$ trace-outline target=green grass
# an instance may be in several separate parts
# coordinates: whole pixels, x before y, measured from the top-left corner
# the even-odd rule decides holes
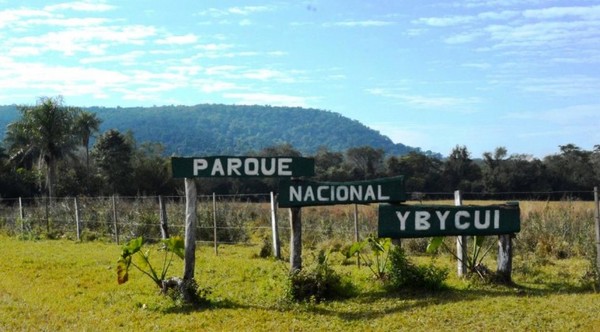
[[[158,290],[147,277],[133,270],[129,282],[123,285],[117,285],[115,267],[121,248],[114,244],[98,242],[78,243],[66,240],[23,241],[0,235],[0,331],[26,330],[39,331],[185,331],[220,330],[242,331],[249,330],[354,330],[368,331],[425,330],[451,330],[459,328],[475,330],[593,330],[600,325],[600,295],[582,287],[581,278],[587,267],[587,261],[578,258],[558,259],[539,259],[527,255],[515,257],[514,286],[497,286],[456,279],[454,271],[456,264],[449,255],[436,257],[435,264],[451,269],[447,290],[437,293],[404,292],[399,294],[387,294],[378,282],[371,280],[369,270],[344,262],[339,252],[330,254],[332,264],[338,272],[351,278],[359,293],[350,299],[316,304],[290,304],[282,301],[288,266],[286,262],[255,258],[260,250],[259,246],[219,246],[219,256],[215,256],[212,247],[199,247],[197,253],[196,278],[201,287],[211,289],[211,306],[204,309],[194,309],[178,306],[169,299],[158,294]],[[180,277],[183,271],[180,261],[169,272]],[[431,257],[410,257],[419,263],[428,263]],[[305,264],[311,263],[311,253],[306,253]],[[496,267],[490,256],[487,266]]]

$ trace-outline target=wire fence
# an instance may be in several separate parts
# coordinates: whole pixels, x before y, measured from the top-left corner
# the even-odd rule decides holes
[[[170,235],[183,237],[185,230],[185,196],[136,196],[132,197],[114,196],[106,197],[66,197],[49,199],[44,197],[26,198],[6,198],[0,200],[0,227],[11,235],[32,238],[62,238],[85,241],[98,240],[114,241],[118,243],[140,236],[150,241],[156,241],[162,238],[162,228],[165,224]],[[196,238],[198,242],[214,243],[216,233],[216,242],[220,244],[256,244],[261,243],[271,236],[272,226],[270,200],[270,194],[254,194],[250,195],[199,195],[197,205],[197,231]],[[349,206],[336,206],[334,207],[307,207],[303,209],[304,239],[309,246],[332,238],[353,240],[355,231],[354,226],[354,208]],[[360,207],[359,221],[361,234],[373,234],[376,230],[376,206],[365,205]],[[277,224],[282,242],[289,240],[289,223],[287,209],[276,209]],[[158,200],[163,200],[162,210]],[[161,220],[161,215],[166,216],[166,220]]]
[[[63,238],[83,241],[102,240],[123,243],[132,238],[141,236],[150,241],[157,241],[163,237],[162,232],[165,226],[170,235],[185,236],[185,196],[106,196],[102,197],[65,197],[49,199],[45,197],[0,199],[0,229],[9,234],[26,238]],[[597,208],[593,201],[594,191],[528,192],[520,192],[487,194],[462,192],[464,204],[468,205],[477,200],[482,202],[521,199],[521,230],[516,240],[516,247],[531,252],[544,252],[554,255],[576,255],[586,250],[593,241],[594,212]],[[199,195],[197,205],[197,227],[196,240],[201,243],[214,244],[262,244],[272,240],[272,229],[270,193],[246,195]],[[356,206],[346,205],[307,207],[302,208],[302,244],[309,248],[325,245],[338,246],[342,243],[354,242],[358,233],[360,239],[377,233],[378,204]],[[452,204],[454,193],[437,192],[433,193],[408,193],[410,199],[408,204]],[[288,209],[276,209],[276,225],[279,230],[280,243],[284,246],[289,242],[290,233],[289,214]],[[423,251],[427,243],[427,239],[412,239],[405,242],[409,250]]]

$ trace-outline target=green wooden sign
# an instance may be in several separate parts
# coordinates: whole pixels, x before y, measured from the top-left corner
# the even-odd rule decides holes
[[[364,181],[346,182],[321,182],[302,180],[284,180],[280,181],[278,199],[279,207],[293,207],[344,204],[363,204],[381,202],[402,202],[406,200],[406,196],[404,188],[404,176]]]
[[[516,233],[520,231],[520,211],[518,203],[508,203],[504,205],[474,206],[414,205],[392,205],[382,204],[379,208],[379,218],[378,237],[401,238],[430,237],[437,236],[466,235],[495,235]]]
[[[197,157],[185,158],[175,157],[171,158],[172,174],[174,178],[213,177],[289,177],[314,176],[314,159],[301,157],[251,157],[229,156],[211,156],[209,157]]]

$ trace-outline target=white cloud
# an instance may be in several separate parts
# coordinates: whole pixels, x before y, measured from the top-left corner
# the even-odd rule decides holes
[[[286,95],[281,94],[259,93],[225,93],[223,96],[228,99],[233,99],[235,104],[252,105],[261,105],[284,106],[292,106],[305,107],[307,106],[307,102],[306,98],[298,96]]]
[[[366,21],[346,21],[330,23],[326,23],[322,26],[329,27],[378,27],[394,25],[396,23],[388,21],[368,20],[364,20]]]
[[[163,45],[178,45],[193,44],[197,42],[199,38],[195,35],[190,33],[190,34],[176,36],[172,35],[158,40],[157,39],[156,44]]]
[[[382,88],[375,88],[373,89],[368,89],[367,92],[379,96],[396,100],[401,103],[407,104],[414,107],[464,113],[470,113],[474,112],[472,106],[478,104],[482,101],[476,97],[460,97],[438,96],[425,96],[417,94],[410,94],[404,91],[391,90]]]
[[[100,1],[93,2],[89,1],[78,1],[74,2],[67,2],[54,5],[49,5],[43,8],[48,11],[71,10],[75,11],[96,12],[100,12],[109,11],[115,8],[114,6],[103,3],[99,3]]]

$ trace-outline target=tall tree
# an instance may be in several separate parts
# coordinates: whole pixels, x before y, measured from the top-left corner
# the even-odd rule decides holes
[[[57,162],[71,153],[75,147],[75,142],[73,132],[74,116],[78,109],[71,107],[64,106],[62,97],[41,97],[35,106],[19,106],[18,109],[21,114],[21,119],[9,125],[8,134],[11,154],[22,161],[28,158],[37,158],[40,168],[45,166],[46,188],[49,196],[53,198]]]
[[[443,177],[445,181],[445,190],[450,191],[457,190],[457,189],[465,191],[476,191],[481,175],[481,171],[478,165],[474,163],[470,157],[470,153],[466,147],[457,145],[443,164]]]
[[[110,192],[123,194],[132,192],[134,188],[131,188],[131,181],[128,181],[132,175],[133,171],[132,166],[132,156],[133,148],[124,135],[117,130],[111,129],[100,136],[94,145],[91,153],[94,158],[102,176],[110,187]]]
[[[347,149],[345,157],[346,162],[352,171],[351,172],[354,178],[371,179],[377,177],[384,170],[384,159],[385,153],[383,149],[378,149],[368,146],[364,146]]]
[[[75,132],[79,137],[81,141],[81,143],[84,147],[86,152],[86,165],[89,170],[89,143],[90,139],[94,134],[99,132],[99,127],[103,120],[99,119],[95,113],[85,111],[81,111],[76,114],[74,126]]]

